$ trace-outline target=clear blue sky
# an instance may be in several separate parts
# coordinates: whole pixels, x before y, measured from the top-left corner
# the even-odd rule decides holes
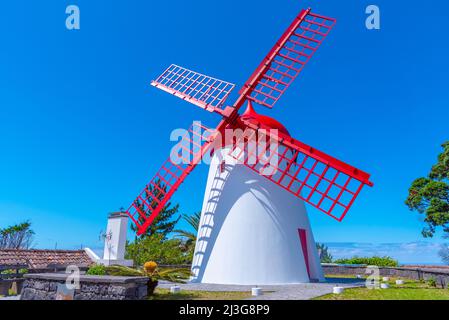
[[[148,83],[170,64],[175,63],[241,85],[248,77],[301,8],[311,6],[315,12],[338,18],[337,25],[301,75],[273,110],[257,109],[282,121],[294,137],[371,173],[376,187],[364,190],[344,221],[340,223],[310,208],[310,215],[316,239],[322,242],[401,243],[421,241],[422,224],[417,214],[409,212],[404,203],[412,179],[426,174],[440,151],[440,144],[449,138],[449,68],[448,19],[449,5],[447,1],[374,1],[381,8],[381,31],[370,31],[365,28],[365,8],[371,1],[289,1],[285,0],[227,1],[107,1],[103,0],[39,1],[2,2],[0,27],[3,31],[0,50],[0,227],[29,219],[33,222],[38,247],[76,248],[81,245],[99,247],[98,234],[105,226],[107,213],[128,205],[161,165],[172,146],[168,138],[173,128],[188,127],[194,119],[214,127],[220,118],[150,87]],[[173,199],[181,204],[182,212],[190,213],[200,209],[207,170],[204,164],[192,174]],[[81,11],[81,31],[68,31],[65,27],[65,7],[70,4],[78,4]]]

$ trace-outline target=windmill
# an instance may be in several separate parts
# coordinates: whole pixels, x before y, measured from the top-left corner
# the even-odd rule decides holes
[[[126,212],[136,225],[138,236],[144,233],[167,203],[177,189],[204,157],[212,154],[192,268],[193,281],[208,283],[237,284],[265,284],[311,282],[324,279],[305,207],[306,203],[339,221],[343,219],[365,185],[372,186],[369,174],[291,137],[287,129],[275,119],[256,113],[252,104],[272,108],[303,69],[335,24],[335,19],[312,13],[310,8],[301,11],[241,89],[237,100],[228,107],[224,103],[235,86],[231,83],[204,75],[173,64],[151,83],[155,87],[222,117],[216,129],[212,130],[201,124],[192,126],[181,140],[182,161],[174,160],[173,153],[129,208]],[[239,129],[245,133],[233,138],[231,144],[223,138],[228,130],[235,131]],[[251,138],[269,143],[248,144]],[[246,112],[238,112],[246,104]]]

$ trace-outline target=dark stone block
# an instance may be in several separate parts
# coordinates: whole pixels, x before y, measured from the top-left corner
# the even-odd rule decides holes
[[[147,293],[148,287],[148,278],[142,277],[110,277],[80,276],[80,289],[76,290],[74,296],[74,300],[125,300],[146,299],[148,295]],[[21,298],[23,300],[55,300],[58,284],[65,283],[66,274],[35,274],[25,276],[25,280],[24,287]]]

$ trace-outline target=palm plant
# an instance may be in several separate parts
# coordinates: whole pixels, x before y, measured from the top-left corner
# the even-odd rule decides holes
[[[196,242],[196,239],[200,221],[201,217],[201,212],[197,212],[192,215],[189,215],[183,214],[182,217],[191,227],[194,231],[180,230],[174,230],[178,237],[181,237],[186,238],[186,245],[190,246]]]
[[[124,266],[115,265],[109,266],[97,265],[93,265],[87,272],[88,275],[99,275],[122,276],[132,277],[139,276],[146,276],[150,277],[152,281],[162,280],[181,283],[185,283],[189,278],[191,274],[189,269],[183,268],[158,268],[150,274],[141,268],[137,269]]]

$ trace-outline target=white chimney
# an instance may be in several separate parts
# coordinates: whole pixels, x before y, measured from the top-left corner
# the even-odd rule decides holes
[[[104,245],[104,251],[103,258],[99,263],[106,265],[117,265],[132,266],[134,261],[130,260],[125,260],[125,256],[126,244],[127,233],[128,217],[126,213],[120,212],[114,212],[109,215],[106,233],[104,237],[105,244]]]

